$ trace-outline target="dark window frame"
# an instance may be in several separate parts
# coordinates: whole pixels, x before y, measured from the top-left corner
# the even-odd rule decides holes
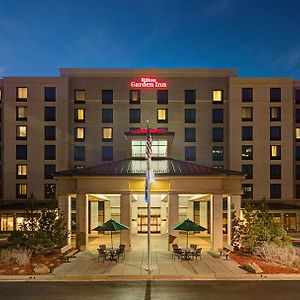
[[[113,114],[113,109],[111,108],[103,108],[102,111],[102,123],[113,123],[114,113]]]
[[[44,160],[56,160],[56,145],[44,145]]]
[[[52,125],[48,125],[44,126],[44,140],[56,140],[56,126]]]
[[[102,104],[113,104],[114,100],[114,91],[111,89],[103,89],[102,92]]]
[[[157,104],[168,104],[168,100],[169,96],[168,94],[168,90],[157,90]]]
[[[191,105],[196,104],[196,90],[185,90],[184,93],[184,98],[185,104],[187,104]]]
[[[44,109],[44,121],[56,121],[56,107],[52,106],[46,106]]]
[[[102,146],[102,161],[113,161],[113,146]],[[107,151],[109,152],[106,152]]]
[[[244,141],[253,141],[253,126],[242,126],[241,131],[241,140]]]
[[[185,109],[185,123],[189,124],[193,124],[196,123],[196,109],[192,108],[187,108],[189,109]]]
[[[277,87],[274,87],[270,88],[270,102],[281,102],[282,97],[282,93],[281,88]]]
[[[129,123],[132,124],[137,123],[141,123],[141,109],[137,108],[130,108],[129,111]],[[138,115],[135,115],[136,114]]]
[[[281,199],[282,191],[281,184],[277,183],[271,183],[270,186],[270,199]]]
[[[245,87],[241,89],[241,98],[242,102],[253,102],[253,88],[248,87],[248,88]]]
[[[281,139],[281,126],[270,126],[270,141],[280,141]]]
[[[185,161],[196,161],[196,147],[194,146],[185,146]]]
[[[44,101],[47,102],[55,102],[57,97],[57,91],[56,87],[44,87]],[[53,92],[54,90],[54,94]]]
[[[281,165],[275,164],[271,164],[270,167],[270,179],[281,179]]]

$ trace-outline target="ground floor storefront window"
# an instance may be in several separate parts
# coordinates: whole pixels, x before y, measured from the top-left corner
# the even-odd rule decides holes
[[[296,231],[297,229],[297,224],[296,213],[285,213],[284,216],[284,229],[288,231]]]
[[[2,214],[1,217],[1,231],[13,231],[14,229],[14,216],[10,214]]]

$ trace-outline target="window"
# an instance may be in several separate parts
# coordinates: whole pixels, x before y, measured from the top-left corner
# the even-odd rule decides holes
[[[215,142],[223,142],[223,128],[219,128],[219,127],[217,128],[212,128],[212,141]]]
[[[221,90],[213,90],[212,93],[212,97],[213,103],[218,103],[216,104],[221,103],[219,104],[223,103],[223,91]]]
[[[281,127],[279,126],[271,126],[270,129],[270,140],[272,141],[277,140],[281,140]]]
[[[110,142],[113,141],[113,128],[109,127],[106,127],[102,128],[102,141],[106,142]]]
[[[75,103],[84,103],[85,101],[85,90],[74,90],[74,97]]]
[[[195,123],[196,121],[196,110],[194,109],[185,109],[185,123]]]
[[[242,140],[245,141],[252,141],[253,139],[253,127],[251,126],[242,126]]]
[[[300,179],[300,165],[296,165],[295,168],[295,176],[297,180]]]
[[[113,90],[102,90],[102,104],[112,104],[113,102]]]
[[[23,184],[16,184],[16,198],[20,198],[24,199],[27,198],[27,184],[21,183]]]
[[[27,126],[25,125],[17,125],[16,128],[16,139],[19,140],[26,140],[27,138]]]
[[[85,128],[83,127],[75,127],[74,130],[74,140],[77,141],[84,141],[85,139]]]
[[[77,109],[75,109],[74,112],[74,122],[85,122],[85,109],[81,108]]]
[[[17,101],[27,101],[28,94],[28,90],[27,87],[17,87]]]
[[[113,160],[113,147],[111,146],[103,146],[102,149],[102,160],[105,161],[109,161]]]
[[[139,109],[130,109],[129,112],[129,122],[132,123],[140,123],[141,121],[141,110]]]
[[[85,168],[85,165],[74,165],[74,169],[78,169],[76,170],[81,169]]]
[[[157,104],[168,104],[168,90],[157,90]]]
[[[45,121],[56,121],[56,107],[45,107],[44,113],[44,117]]]
[[[270,121],[281,121],[281,108],[279,107],[271,107],[270,110]]]
[[[185,142],[195,142],[196,140],[196,128],[185,128]]]
[[[295,90],[295,102],[296,104],[300,104],[300,90]]]
[[[129,96],[130,98],[130,104],[140,104],[141,100],[141,91],[139,90],[130,90]]]
[[[223,116],[223,109],[213,109],[212,112],[212,122],[215,123],[222,123],[224,122],[223,119],[224,121]]]
[[[281,146],[279,145],[271,145],[270,148],[270,159],[273,160],[280,160],[281,158]]]
[[[152,140],[152,157],[167,157],[167,145],[168,145],[166,140]],[[133,140],[131,146],[132,157],[137,157],[144,158],[145,156],[146,142],[145,140]]]
[[[55,198],[56,186],[56,185],[52,183],[50,184],[45,184],[45,188],[44,192],[45,199],[52,199],[50,198],[54,199]]]
[[[270,165],[270,179],[281,179],[281,165]]]
[[[253,145],[242,145],[242,160],[252,160],[253,158]]]
[[[23,106],[17,106],[16,109],[16,120],[26,121],[27,119],[27,107]]]
[[[3,93],[1,88],[0,91],[0,101],[2,101]]]
[[[102,123],[112,123],[113,121],[113,109],[102,109]]]
[[[56,158],[56,145],[45,145],[44,148],[44,154],[45,160],[55,160]]]
[[[241,117],[242,121],[253,121],[253,108],[251,107],[242,107],[241,112]]]
[[[246,179],[253,179],[253,165],[242,165],[242,172],[245,176]]]
[[[296,109],[295,112],[295,121],[296,123],[300,123],[300,109]]]
[[[185,104],[196,104],[196,90],[185,90]]]
[[[253,100],[253,88],[242,88],[242,102],[252,102]]]
[[[253,199],[253,185],[251,184],[242,184],[242,190],[243,192],[242,199]]]
[[[47,179],[53,179],[53,176],[56,171],[56,165],[52,164],[46,164],[44,167],[44,178]]]
[[[300,159],[300,146],[296,146],[295,151],[295,157],[298,162]]]
[[[300,184],[296,184],[295,189],[295,196],[298,200],[300,197]]]
[[[168,121],[168,109],[157,109],[157,122],[160,123],[167,123]]]
[[[56,140],[56,126],[45,126],[44,131],[44,136],[45,140]]]
[[[296,141],[300,141],[300,128],[296,128],[295,131],[295,135]]]
[[[52,102],[56,101],[56,87],[45,87],[44,92],[44,98],[46,102]]]
[[[288,231],[296,231],[297,229],[297,220],[296,213],[284,213],[284,229]]]
[[[281,197],[281,184],[270,184],[270,198],[273,199],[280,199]]]
[[[224,157],[224,147],[222,146],[213,146],[212,149],[212,160],[215,161],[223,161]]]
[[[281,88],[270,88],[270,101],[273,102],[280,102],[281,100]]]
[[[5,214],[1,213],[1,231],[13,231],[14,229],[14,216],[10,214]]]
[[[27,177],[27,165],[25,164],[17,164],[16,169],[16,178],[19,179],[26,179]]]
[[[196,147],[192,146],[186,146],[185,149],[185,160],[188,161],[195,161],[196,159]]]
[[[74,146],[74,161],[84,161],[85,159],[85,146]]]
[[[16,145],[16,159],[19,160],[26,160],[27,158],[27,145]]]

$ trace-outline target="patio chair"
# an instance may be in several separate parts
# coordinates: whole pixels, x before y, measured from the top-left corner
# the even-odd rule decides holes
[[[106,250],[106,245],[104,244],[100,244],[99,246],[99,250],[100,249]]]
[[[125,245],[121,244],[120,244],[118,249],[117,250],[118,260],[121,256],[124,261],[125,257]]]
[[[177,244],[172,244],[173,251],[172,254],[172,258],[174,261],[176,256],[178,259],[181,259],[182,251],[180,248],[179,249]]]
[[[197,245],[195,244],[191,244],[190,247],[191,248],[195,250],[196,252],[197,248]]]
[[[195,253],[195,257],[198,262],[198,256],[201,260],[202,259],[201,256],[201,254],[202,248],[198,248]]]
[[[110,253],[108,252],[104,249],[99,247],[97,250],[98,250],[98,262],[99,262],[101,258],[102,260],[103,264],[105,260],[110,259]]]

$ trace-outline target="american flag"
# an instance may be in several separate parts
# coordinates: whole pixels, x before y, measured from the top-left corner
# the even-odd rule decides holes
[[[152,138],[149,127],[147,129],[146,149],[145,154],[145,158],[147,159],[151,159],[152,155]]]
[[[149,197],[150,185],[156,182],[155,176],[152,168],[152,164],[151,160],[152,154],[152,137],[150,132],[149,125],[147,127],[147,135],[146,144],[145,157],[147,160],[146,182],[145,193],[145,201],[147,202],[149,201]]]

